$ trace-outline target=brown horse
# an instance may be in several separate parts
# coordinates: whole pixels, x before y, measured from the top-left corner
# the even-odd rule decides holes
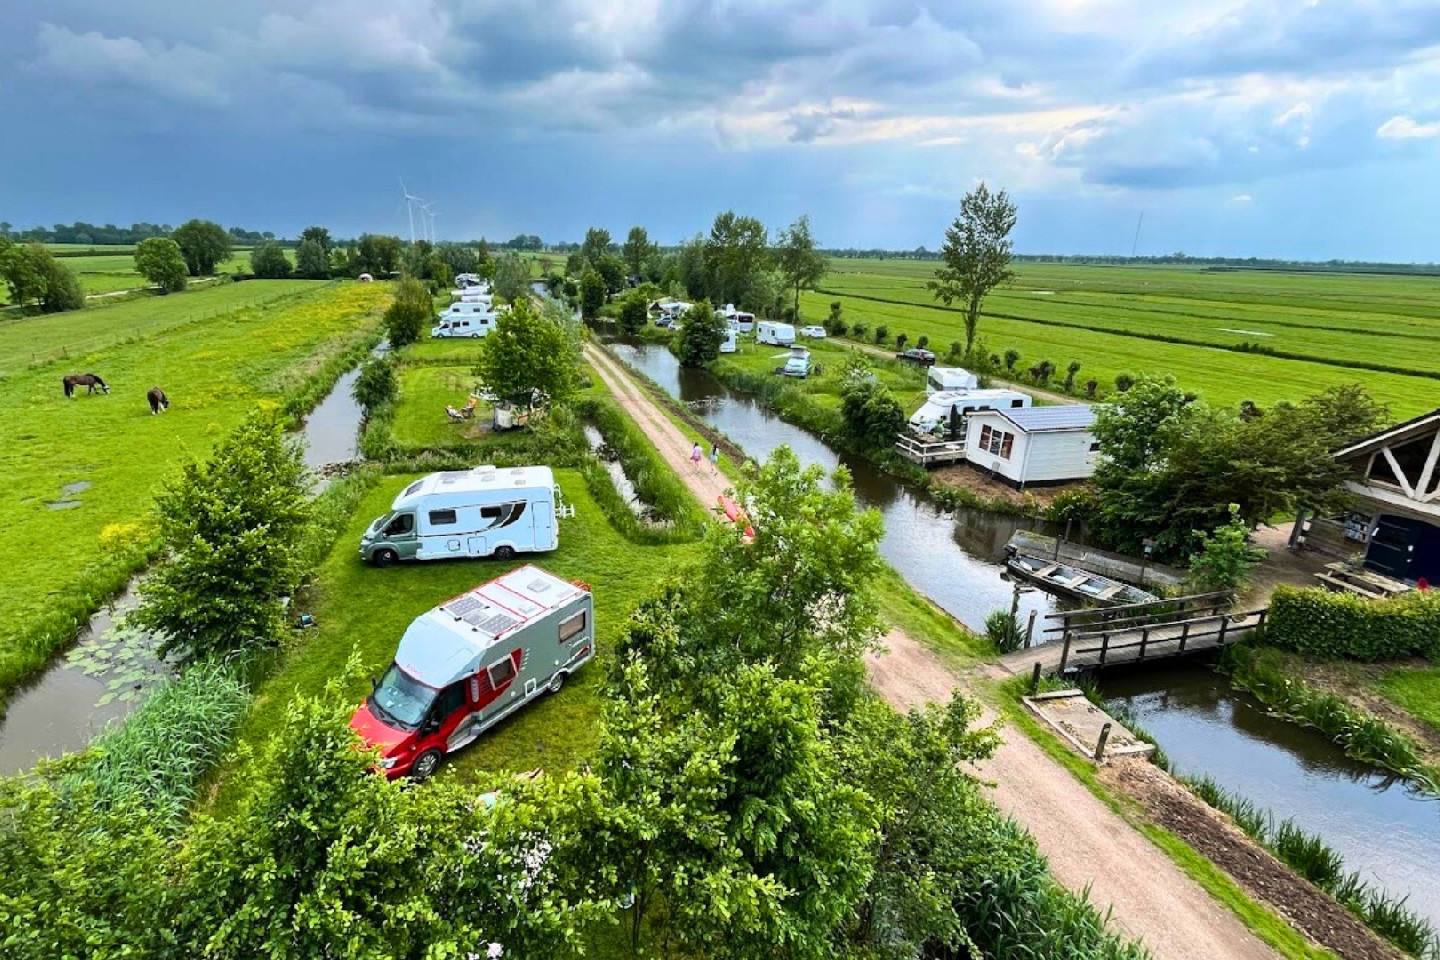
[[[63,384],[65,396],[73,398],[75,388],[79,386],[88,387],[88,394],[94,394],[98,386],[104,393],[109,394],[108,385],[97,375],[93,373],[87,373],[78,375],[68,375],[63,378]]]
[[[146,395],[153,415],[157,414],[163,410],[167,410],[169,405],[168,397],[160,387],[154,386],[148,391]]]

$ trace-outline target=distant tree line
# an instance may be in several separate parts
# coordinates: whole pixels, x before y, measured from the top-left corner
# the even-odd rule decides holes
[[[108,245],[135,245],[146,239],[158,237],[170,237],[176,228],[168,224],[138,222],[124,228],[110,223],[99,225],[78,221],[70,225],[56,224],[50,229],[40,226],[25,230],[15,231],[9,222],[0,221],[0,235],[18,243],[30,242],[103,246]],[[235,244],[250,244],[275,239],[274,233],[253,231],[238,227],[230,227],[227,232]]]

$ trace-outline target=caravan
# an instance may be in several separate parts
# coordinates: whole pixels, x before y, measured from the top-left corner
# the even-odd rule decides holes
[[[978,376],[962,368],[933,366],[928,371],[925,391],[927,395],[956,390],[976,390],[979,386]]]
[[[738,332],[738,324],[732,320],[727,323],[727,331],[725,341],[724,339],[719,347],[719,353],[735,353],[738,348],[737,338]]]
[[[407,775],[421,781],[435,773],[445,755],[466,745],[511,714],[546,693],[559,692],[568,676],[591,659],[595,649],[592,593],[585,584],[567,581],[529,564],[453,598],[412,621],[400,640],[395,659],[351,718],[350,727],[381,755],[379,766],[389,779]]]
[[[964,441],[968,415],[981,410],[1026,408],[1032,405],[1032,397],[1017,391],[1001,389],[980,389],[976,390],[949,390],[930,395],[925,402],[908,420],[908,430],[916,436],[941,435],[950,440]]]
[[[769,321],[760,321],[756,328],[756,343],[789,347],[795,342],[795,330],[791,324]]]
[[[737,324],[738,330],[742,333],[750,333],[755,327],[755,316],[751,313],[737,310],[734,304],[726,304],[721,312],[723,316]]]
[[[394,500],[390,511],[375,519],[362,537],[359,550],[361,560],[383,567],[408,559],[426,560],[456,557],[494,557],[505,561],[519,552],[551,551],[558,547],[558,519],[565,513],[550,467],[537,466],[500,469],[486,465],[466,471],[449,471],[427,475],[406,487]]]
[[[459,302],[453,303],[443,312],[436,316],[436,326],[432,327],[430,334],[432,338],[449,338],[462,337],[479,338],[487,336],[494,328],[498,315],[491,310],[489,304],[479,303]]]

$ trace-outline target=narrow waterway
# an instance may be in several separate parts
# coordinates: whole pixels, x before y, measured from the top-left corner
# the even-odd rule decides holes
[[[1413,790],[1402,780],[1382,770],[1346,757],[1341,749],[1317,731],[1271,716],[1254,698],[1232,688],[1224,676],[1203,665],[1178,665],[1102,675],[1101,689],[1108,702],[1123,704],[1163,747],[1178,774],[1208,775],[1227,790],[1272,811],[1277,820],[1290,817],[1305,831],[1319,835],[1368,881],[1395,895],[1409,894],[1411,907],[1440,926],[1440,803]]]
[[[585,423],[582,428],[590,448],[605,468],[617,491],[631,511],[643,519],[647,514],[647,509],[619,460],[610,451],[600,430],[590,423]]]
[[[618,342],[610,344],[620,357],[695,410],[698,416],[740,445],[750,457],[765,459],[779,446],[788,445],[804,464],[817,464],[829,471],[843,463],[851,474],[858,502],[882,512],[886,531],[880,546],[881,554],[912,585],[973,630],[983,631],[986,617],[995,610],[1008,610],[1013,602],[1014,586],[1002,578],[1004,545],[1016,528],[1036,529],[1051,534],[1058,532],[1038,521],[970,510],[944,514],[933,501],[874,467],[865,459],[841,454],[800,427],[787,423],[752,396],[731,390],[706,371],[682,368],[672,353],[663,346]],[[1059,600],[1036,589],[1021,595],[1019,613],[1022,628],[1031,610],[1037,611],[1036,640],[1041,641],[1045,615],[1059,609]]]
[[[364,413],[352,395],[352,388],[359,374],[358,366],[339,378],[332,389],[306,418],[300,432],[305,441],[304,464],[315,471],[328,464],[356,460],[359,455],[359,427]]]

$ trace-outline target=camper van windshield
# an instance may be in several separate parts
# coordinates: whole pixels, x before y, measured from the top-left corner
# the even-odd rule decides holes
[[[396,664],[392,664],[381,679],[369,699],[371,705],[378,708],[381,720],[392,726],[408,729],[414,729],[419,726],[436,695],[437,691],[408,676]]]

